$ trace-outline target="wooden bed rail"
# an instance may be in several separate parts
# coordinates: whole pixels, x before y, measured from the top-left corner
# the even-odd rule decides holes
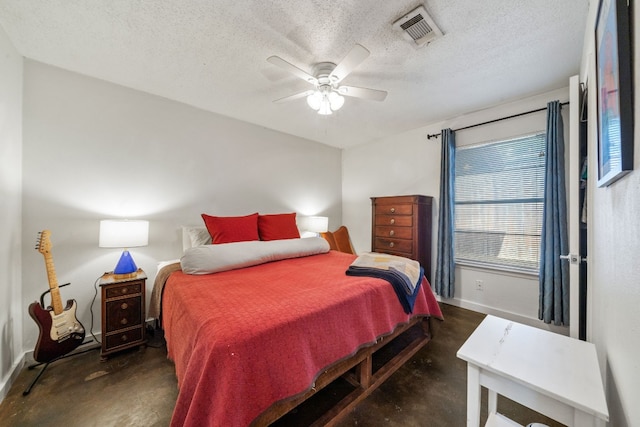
[[[353,409],[356,405],[367,397],[387,379],[421,349],[425,346],[432,336],[430,317],[418,317],[405,324],[399,326],[390,334],[382,337],[375,344],[360,349],[354,355],[333,364],[318,376],[312,389],[301,395],[275,403],[253,421],[251,425],[255,427],[268,426],[311,397],[338,378],[343,377],[356,388],[347,395],[311,425],[315,427],[324,426],[333,426]],[[414,338],[398,353],[373,373],[373,354],[419,323],[421,324],[421,333]]]

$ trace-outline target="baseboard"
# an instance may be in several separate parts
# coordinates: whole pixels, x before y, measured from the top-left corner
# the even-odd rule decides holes
[[[20,373],[22,369],[25,364],[26,358],[26,352],[23,352],[13,365],[8,373],[2,380],[0,384],[0,402],[2,402],[6,396]]]
[[[506,319],[541,329],[557,333],[563,335],[569,335],[569,326],[558,326],[551,324],[547,324],[537,318],[528,317],[521,314],[499,309],[489,306],[470,301],[457,298],[443,299],[438,297],[439,302],[455,306],[484,314],[488,314]]]

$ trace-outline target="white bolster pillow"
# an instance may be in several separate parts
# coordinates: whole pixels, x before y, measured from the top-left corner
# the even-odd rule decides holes
[[[184,273],[197,275],[213,273],[242,268],[279,260],[326,253],[330,250],[328,242],[320,237],[266,241],[250,241],[198,246],[187,249],[180,261],[181,267]]]

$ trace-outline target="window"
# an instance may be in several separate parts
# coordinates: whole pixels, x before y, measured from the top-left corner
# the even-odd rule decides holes
[[[457,263],[533,273],[538,274],[540,241],[543,208],[545,160],[544,156],[545,133],[538,134],[495,142],[456,148],[455,191],[455,257]]]

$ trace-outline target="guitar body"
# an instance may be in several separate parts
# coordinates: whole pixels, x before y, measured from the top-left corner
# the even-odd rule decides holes
[[[76,304],[75,300],[68,300],[65,308],[60,314],[56,315],[51,307],[45,309],[37,302],[33,302],[29,307],[29,313],[39,327],[39,335],[33,356],[36,361],[42,363],[48,363],[72,351],[84,342],[85,332],[83,325],[76,319]]]

